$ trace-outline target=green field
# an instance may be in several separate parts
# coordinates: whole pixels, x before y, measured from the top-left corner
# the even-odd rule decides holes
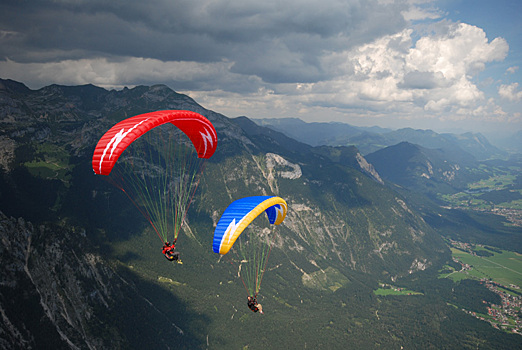
[[[396,295],[422,295],[422,293],[390,285],[384,285],[384,287],[383,288],[381,284],[381,288],[374,290],[374,294],[379,296]]]
[[[471,265],[472,269],[468,271],[451,273],[441,277],[448,277],[454,280],[459,280],[467,278],[489,278],[498,283],[508,286],[514,284],[522,287],[522,255],[517,253],[503,250],[501,254],[495,252],[493,256],[485,257],[481,257],[472,255],[459,249],[451,248],[453,256],[463,263]]]
[[[439,194],[439,198],[449,205],[453,207],[467,208],[483,210],[490,210],[495,208],[516,209],[522,209],[522,189],[512,188],[521,169],[518,167],[511,167],[508,169],[487,168],[481,165],[481,169],[489,173],[491,177],[467,184],[467,191],[449,194]]]
[[[26,162],[25,165],[31,174],[34,176],[46,179],[57,179],[63,181],[67,185],[71,178],[70,172],[72,169],[69,160],[70,154],[62,147],[46,144],[44,145],[39,145],[37,151],[37,158],[29,162]]]
[[[505,188],[513,184],[516,178],[516,174],[518,173],[519,169],[512,169],[513,173],[511,174],[496,174],[487,179],[482,180],[469,184],[468,188],[472,190],[475,189],[487,188],[492,189],[500,189]]]

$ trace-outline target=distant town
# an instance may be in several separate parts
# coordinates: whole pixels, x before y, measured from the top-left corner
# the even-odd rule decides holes
[[[491,210],[492,213],[503,216],[515,226],[522,227],[522,210],[517,209],[503,208],[495,208]]]
[[[504,285],[495,281],[490,278],[481,278],[480,280],[488,289],[501,297],[501,305],[490,304],[487,308],[489,315],[483,315],[478,313],[463,309],[463,311],[481,320],[487,321],[494,327],[509,332],[522,335],[522,294],[520,291],[520,286],[514,284]],[[450,240],[451,245],[455,248],[462,250],[474,256],[478,256],[476,252],[473,248],[478,247],[485,248],[481,245],[474,245],[467,243]],[[456,272],[460,272],[468,274],[474,267],[461,261],[458,257],[453,257],[453,261],[461,265],[461,270]],[[487,303],[485,300],[483,303]]]
[[[511,331],[512,332],[521,335],[522,325],[521,311],[522,301],[522,296],[518,295],[513,295],[503,290],[506,287],[491,281],[484,281],[487,288],[493,292],[501,296],[502,301],[501,305],[496,305],[492,304],[488,309],[488,314],[492,318],[488,320],[492,325],[493,327]],[[510,285],[509,288],[520,290],[520,287],[515,285]]]
[[[488,208],[478,207],[470,205],[449,205],[447,206],[442,206],[442,208],[447,209],[463,209],[465,210],[470,209],[476,211],[492,213],[498,215],[502,216],[508,220],[513,226],[522,227],[522,210],[513,208],[508,208],[496,207]]]

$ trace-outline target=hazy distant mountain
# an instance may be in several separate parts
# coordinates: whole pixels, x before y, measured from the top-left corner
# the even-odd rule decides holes
[[[282,145],[288,150],[302,154],[308,153],[323,156],[332,161],[340,164],[354,168],[364,173],[378,182],[382,184],[383,182],[379,175],[360,153],[356,147],[329,147],[327,146],[313,147],[290,138],[283,133],[273,130],[270,128],[259,127],[258,124],[245,117],[234,118],[233,121],[242,127],[245,132],[251,136],[257,135],[258,136],[270,137],[271,139],[275,140],[277,145]]]
[[[512,349],[518,341],[467,315],[452,305],[473,308],[451,299],[453,282],[436,279],[438,269],[451,260],[446,245],[405,198],[382,184],[379,174],[354,147],[312,147],[244,118],[231,119],[202,107],[193,100],[162,85],[110,91],[90,85],[73,87],[54,85],[33,91],[14,81],[0,80],[0,210],[7,216],[0,216],[2,279],[0,286],[0,307],[2,314],[0,345],[6,348],[201,348],[269,348],[268,343],[288,348],[344,348],[346,343],[358,348],[419,348],[449,348],[472,331],[476,340],[499,348]],[[185,264],[174,267],[162,257],[160,243],[125,195],[92,172],[91,159],[96,142],[115,122],[140,113],[169,109],[187,109],[203,114],[212,122],[218,133],[219,144],[215,155],[209,160],[178,243]],[[279,195],[289,203],[288,216],[280,226],[270,257],[270,264],[263,279],[262,300],[266,313],[261,317],[249,311],[238,273],[226,259],[211,252],[212,233],[217,220],[229,203],[246,195]],[[399,300],[374,296],[373,291],[381,280],[392,283],[403,278],[427,281],[422,295]],[[435,177],[443,166],[417,146],[407,144],[399,154],[431,163]],[[481,303],[474,311],[485,312]],[[49,333],[48,343],[41,341]]]
[[[463,151],[474,156],[478,161],[492,157],[505,155],[505,152],[490,144],[482,134],[464,133],[459,135],[453,134],[440,134],[433,131],[408,128],[394,130],[378,128],[361,128],[342,123],[307,123],[295,118],[281,119],[255,119],[256,122],[282,132],[300,141],[316,146],[320,145],[339,146],[355,145],[364,154],[369,154],[385,147],[397,144],[401,142],[407,142],[419,145],[426,148],[439,149],[449,149],[459,152]]]
[[[288,136],[300,141],[314,146],[329,145],[340,137],[354,136],[363,132],[364,131],[348,124],[331,122],[329,123],[319,123],[315,122],[311,123],[307,123],[297,118],[272,118],[268,119],[253,119],[253,121],[262,126],[265,126],[284,133]]]
[[[503,145],[509,150],[515,152],[522,153],[522,130],[519,130],[519,131],[503,140]]]
[[[405,141],[410,143],[417,144],[425,148],[436,149],[441,149],[453,152],[466,153],[479,160],[486,159],[496,155],[503,155],[504,152],[491,145],[482,134],[465,133],[458,135],[446,133],[444,134],[439,134],[431,130],[421,130],[409,128],[404,128],[385,134],[386,139],[390,145]]]
[[[456,188],[465,187],[465,185],[472,175],[467,167],[476,165],[477,163],[471,155],[467,155],[462,151],[460,153],[446,151],[442,149],[431,149],[407,142],[403,142],[383,149],[367,155],[366,158],[383,178],[404,187],[416,190],[422,193],[447,193],[454,192]]]

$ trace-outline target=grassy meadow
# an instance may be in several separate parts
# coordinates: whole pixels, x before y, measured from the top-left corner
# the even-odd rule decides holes
[[[440,277],[448,277],[456,281],[468,278],[489,278],[496,282],[506,286],[513,284],[518,286],[522,286],[522,255],[517,253],[504,250],[500,253],[495,253],[491,256],[486,257],[476,256],[455,248],[451,248],[453,256],[463,263],[471,266],[471,270],[461,271],[455,271]]]

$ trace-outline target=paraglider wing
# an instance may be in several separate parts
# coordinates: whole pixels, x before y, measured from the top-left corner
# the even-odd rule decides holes
[[[108,130],[100,139],[94,151],[92,159],[92,167],[95,172],[124,193],[148,221],[163,243],[176,241],[191,202],[196,192],[206,160],[214,154],[217,146],[217,134],[209,120],[195,112],[183,110],[164,110],[138,115],[121,121]]]
[[[199,114],[194,112],[182,110],[165,110],[138,115],[124,120],[118,123],[105,133],[98,143],[93,154],[92,163],[93,169],[96,174],[105,175],[109,175],[116,162],[125,149],[137,139],[150,130],[158,126],[169,122],[173,124],[189,137],[197,152],[199,158],[210,158],[216,149],[217,145],[217,135],[215,130],[211,123],[206,118]]]
[[[225,211],[219,221],[215,230],[213,242],[213,252],[221,254],[227,254],[236,240],[246,227],[258,216],[265,211],[271,224],[279,225],[283,221],[286,216],[287,210],[287,204],[282,198],[274,196],[255,196],[253,197],[248,197],[237,200],[230,204]]]

